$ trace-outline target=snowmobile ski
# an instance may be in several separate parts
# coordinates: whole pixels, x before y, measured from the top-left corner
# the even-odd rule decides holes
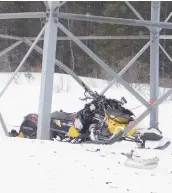
[[[125,162],[125,166],[134,168],[143,169],[154,169],[158,166],[159,158],[157,157],[150,158],[144,159],[146,158],[141,158],[141,156],[133,155],[134,151],[132,149],[131,153],[128,153],[124,155],[128,158],[127,159]]]

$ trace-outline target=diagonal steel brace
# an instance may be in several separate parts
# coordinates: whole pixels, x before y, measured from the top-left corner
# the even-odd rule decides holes
[[[126,67],[123,68],[125,69],[121,70],[121,71],[118,75],[121,75],[119,74],[123,72],[122,71],[124,71],[124,74],[128,69],[128,68],[132,66],[136,60],[148,47],[149,46],[150,46],[151,41],[149,41],[145,46],[145,48],[147,44],[147,48],[145,50],[144,47],[136,54],[133,58],[126,66]],[[140,20],[144,20],[144,19],[132,5],[127,1],[124,2],[127,4],[127,5]],[[114,84],[116,80],[115,78],[102,90],[101,94],[104,94],[113,84],[113,82]],[[169,59],[171,61],[172,61],[171,58],[162,46],[159,44],[160,47],[165,54]],[[166,19],[165,22],[166,22],[171,18],[172,14],[171,12]],[[138,55],[140,52],[141,54],[138,57]],[[160,28],[160,32],[162,29],[163,28]],[[141,51],[144,50],[143,52]]]
[[[95,61],[105,70],[112,76],[118,80],[126,89],[132,93],[133,93],[133,94],[141,103],[147,107],[149,107],[149,106],[148,102],[133,89],[132,89],[128,83],[124,81],[121,77],[119,77],[117,73],[116,73],[102,60],[95,54],[77,38],[66,28],[59,22],[58,21],[57,26],[67,35],[86,53]]]
[[[74,78],[85,90],[85,86],[90,92],[94,92],[78,77],[78,76],[64,64],[60,61],[56,59],[55,62],[56,65],[58,66]],[[34,50],[35,50],[42,55],[43,53],[43,49],[36,45],[35,44]],[[27,44],[29,46],[31,46],[32,45],[32,41],[28,40],[27,38],[23,38],[23,42]]]
[[[7,89],[8,87],[11,83],[15,76],[18,72],[29,56],[32,51],[34,47],[38,42],[39,38],[43,35],[45,28],[46,24],[41,30],[37,37],[31,46],[26,54],[23,58],[22,60],[16,69],[12,74],[12,75],[4,87],[0,92],[0,98],[1,98]]]
[[[1,113],[0,114],[0,122],[2,126],[4,133],[8,138],[9,136],[9,134],[4,120]]]
[[[150,45],[150,40],[149,42],[145,44],[143,48],[133,57],[130,61],[118,74],[120,76],[122,76],[135,62],[143,53]],[[102,93],[99,93],[103,95],[106,91],[107,92],[108,89],[115,83],[116,79],[115,77],[101,92]]]

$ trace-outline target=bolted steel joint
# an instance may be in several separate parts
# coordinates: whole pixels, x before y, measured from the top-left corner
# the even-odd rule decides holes
[[[51,15],[52,16],[54,20],[55,23],[59,22],[58,21],[58,16],[57,18],[58,14],[57,12],[50,13],[50,10],[47,10],[46,13],[45,21],[46,23],[49,19]]]
[[[50,16],[50,10],[48,9],[46,10],[46,14],[45,21],[47,22]]]
[[[52,12],[53,19],[54,17],[54,22],[57,23],[58,21],[58,15],[59,9],[55,9],[53,13]]]
[[[160,7],[160,2],[158,1],[152,1],[153,5],[154,8],[157,9]]]
[[[54,15],[52,16],[57,18],[58,16],[58,14],[55,10],[52,15]]]
[[[159,39],[159,33],[157,32],[155,33],[151,33],[151,38],[152,42],[153,42]]]

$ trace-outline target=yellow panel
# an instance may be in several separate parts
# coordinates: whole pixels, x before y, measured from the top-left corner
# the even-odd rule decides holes
[[[113,134],[114,132],[117,136],[118,135],[120,131],[124,129],[128,124],[121,124],[113,120],[109,119],[108,122],[108,128],[109,132]],[[128,131],[128,133],[124,136],[133,136],[136,130],[136,128],[132,128],[132,129]]]
[[[54,120],[55,124],[59,126],[60,127],[61,127],[60,122],[59,120],[55,120],[55,122]]]
[[[71,137],[76,137],[80,136],[80,134],[78,130],[73,126],[72,125],[69,129],[68,134],[67,132],[66,136]]]
[[[17,137],[24,138],[24,134],[21,132],[20,132]]]
[[[116,117],[115,119],[119,122],[124,123],[128,123],[128,119],[121,117]]]
[[[110,133],[114,133],[118,134],[120,131],[126,127],[126,124],[121,124],[117,122],[116,122],[113,120],[109,119],[108,122],[108,128],[110,132]],[[120,128],[121,127],[123,128]]]

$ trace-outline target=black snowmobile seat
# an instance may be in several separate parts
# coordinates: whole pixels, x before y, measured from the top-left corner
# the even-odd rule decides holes
[[[56,111],[52,113],[51,116],[52,119],[68,120],[71,120],[72,122],[72,118],[74,115],[74,113],[68,113],[60,111]]]

